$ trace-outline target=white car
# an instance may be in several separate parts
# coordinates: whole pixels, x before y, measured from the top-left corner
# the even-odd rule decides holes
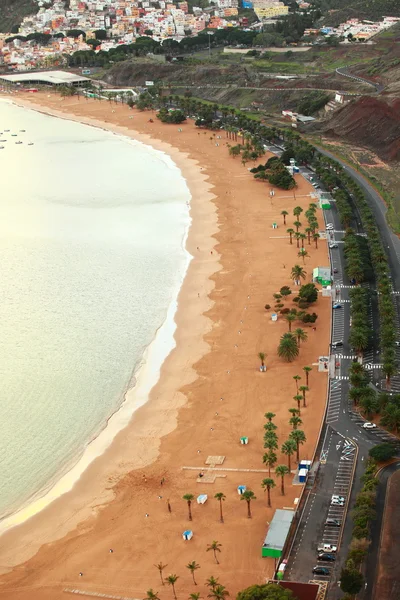
[[[367,422],[363,424],[363,428],[366,429],[373,429],[377,427],[375,423]]]
[[[335,495],[333,495],[331,499],[331,505],[334,506],[338,506],[343,507],[345,503],[345,498],[341,496]]]
[[[322,543],[318,545],[318,552],[322,552],[335,553],[337,550],[337,546],[335,546],[331,544],[326,544]]]
[[[334,225],[332,223],[328,223],[326,226],[327,231],[328,230],[332,230],[334,229]]]

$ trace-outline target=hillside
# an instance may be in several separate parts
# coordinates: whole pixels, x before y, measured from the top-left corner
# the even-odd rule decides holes
[[[325,134],[333,139],[340,138],[357,146],[361,146],[372,149],[378,156],[385,160],[390,161],[400,160],[400,99],[364,96],[346,105],[333,113],[329,119],[324,123],[322,129]]]
[[[0,32],[8,33],[13,31],[16,32],[19,25],[24,17],[37,12],[39,6],[32,0],[0,0]]]
[[[322,5],[323,11],[326,15],[323,19],[324,24],[335,26],[344,21],[350,18],[355,18],[377,20],[384,16],[393,16],[400,17],[400,4],[399,0],[323,0]]]

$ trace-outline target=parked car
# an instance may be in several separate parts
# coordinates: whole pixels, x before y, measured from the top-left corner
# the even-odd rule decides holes
[[[335,229],[334,228],[334,225],[332,223],[328,223],[326,226],[326,229],[331,230]]]
[[[337,274],[339,272],[337,268],[334,268],[333,271],[334,274]]]
[[[312,570],[313,575],[314,574],[323,575],[330,575],[330,570],[326,567],[319,566],[315,566]]]
[[[340,309],[342,308],[342,304],[338,303],[337,303],[333,305],[333,309]]]
[[[375,423],[367,422],[363,424],[363,428],[366,429],[373,429],[377,427]]]
[[[337,550],[337,546],[330,544],[322,543],[318,545],[318,552],[320,552],[335,553]]]
[[[332,518],[327,518],[325,524],[326,526],[339,527],[341,526],[341,520]]]
[[[330,249],[333,249],[338,248],[338,244],[334,243],[330,243],[329,246]]]
[[[335,555],[330,553],[319,553],[318,556],[318,560],[321,561],[330,562],[334,562],[336,559]]]
[[[343,496],[333,495],[332,496],[331,501],[331,505],[334,506],[344,506],[345,502],[345,498]]]

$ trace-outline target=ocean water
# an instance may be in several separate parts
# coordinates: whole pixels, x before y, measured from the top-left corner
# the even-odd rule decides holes
[[[189,223],[188,207],[190,194],[181,173],[169,157],[142,144],[102,130],[35,112],[1,101],[0,109],[0,147],[0,239],[1,272],[0,285],[0,378],[1,382],[0,455],[0,519],[20,509],[46,490],[79,459],[89,443],[105,426],[110,416],[117,411],[143,360],[144,353],[171,312],[190,258],[184,247]],[[173,345],[172,334],[162,350],[165,356]]]

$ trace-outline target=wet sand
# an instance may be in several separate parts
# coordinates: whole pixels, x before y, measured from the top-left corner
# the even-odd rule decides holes
[[[36,94],[28,99],[21,94],[16,98],[40,104],[41,110],[54,111],[134,137],[170,154],[186,179],[193,198],[191,208],[192,223],[187,246],[194,257],[180,293],[177,314],[176,346],[162,367],[160,380],[152,391],[149,402],[137,411],[128,426],[118,434],[107,451],[93,462],[73,488],[27,522],[1,536],[0,567],[9,571],[0,578],[0,597],[15,599],[64,599],[63,589],[72,588],[111,595],[143,598],[150,587],[159,592],[162,599],[173,597],[171,587],[162,587],[155,563],[168,563],[164,574],[177,573],[177,597],[197,591],[206,597],[205,579],[214,574],[229,589],[231,596],[249,584],[261,582],[273,572],[273,560],[261,558],[261,546],[275,508],[292,507],[303,487],[291,485],[291,477],[286,476],[286,495],[281,497],[279,480],[272,494],[272,509],[268,508],[260,482],[268,474],[262,472],[264,412],[274,411],[280,447],[290,432],[288,408],[295,406],[295,373],[303,376],[302,367],[317,362],[318,356],[327,352],[330,326],[330,300],[320,296],[313,310],[319,315],[315,331],[305,325],[309,340],[302,344],[299,359],[288,365],[277,357],[278,340],[288,327],[282,318],[273,323],[264,304],[273,304],[273,295],[284,284],[292,287],[290,268],[300,261],[295,241],[291,246],[285,230],[296,220],[290,213],[284,228],[281,210],[291,212],[297,204],[307,209],[313,188],[299,175],[295,192],[278,190],[271,201],[268,184],[257,182],[239,160],[229,157],[224,131],[216,134],[223,137],[218,141],[212,132],[197,130],[191,122],[178,126],[161,124],[151,112],[140,113],[125,106],[74,98],[62,100],[56,95]],[[302,419],[307,441],[299,452],[302,458],[312,458],[325,406],[327,374],[318,374],[314,366]],[[224,469],[214,483],[195,482],[208,456],[225,456]],[[307,281],[311,280],[313,267],[329,265],[325,240],[320,240],[318,249],[305,243],[310,256],[306,261]],[[252,504],[253,519],[248,519],[245,503],[240,501],[236,487],[243,483],[258,496]],[[193,523],[188,522],[186,502],[181,498],[185,493],[208,494],[206,505],[193,504]],[[215,539],[222,543],[219,566],[206,546]],[[227,497],[223,505],[225,524],[219,523],[219,506],[213,495],[221,490]],[[186,564],[194,559],[200,566],[195,587]],[[267,373],[260,373],[257,353],[266,352]],[[181,533],[189,527],[194,532],[192,541],[183,541]],[[240,445],[240,436],[249,436],[249,445]],[[278,452],[278,464],[287,464],[287,459]]]

